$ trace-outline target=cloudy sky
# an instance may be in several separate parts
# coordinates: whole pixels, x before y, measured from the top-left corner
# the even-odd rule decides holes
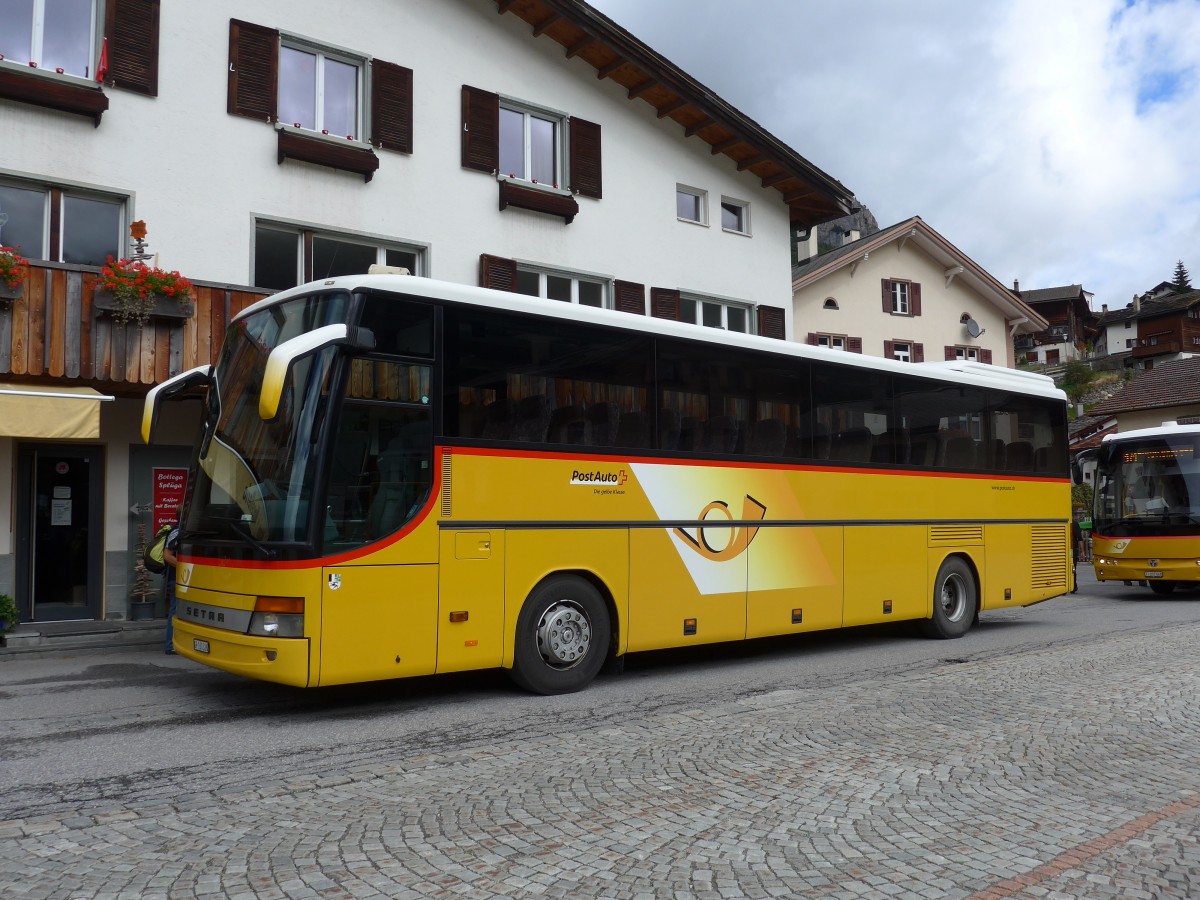
[[[1171,278],[1180,259],[1200,289],[1200,0],[843,0],[590,0],[592,4],[841,182],[886,226],[917,214],[1005,285],[1019,278],[1022,289],[1080,283],[1095,295],[1093,306],[1123,307],[1133,295]]]

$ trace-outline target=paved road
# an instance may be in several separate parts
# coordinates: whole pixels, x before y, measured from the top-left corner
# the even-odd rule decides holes
[[[0,701],[8,734],[0,737],[0,897],[889,897],[1188,897],[1200,895],[1200,714],[1196,713],[1200,593],[1155,599],[1148,591],[1085,583],[1080,595],[991,616],[960,642],[925,642],[898,628],[632,660],[625,673],[566,698],[525,697],[493,674],[300,694],[142,653],[7,662],[0,666]]]

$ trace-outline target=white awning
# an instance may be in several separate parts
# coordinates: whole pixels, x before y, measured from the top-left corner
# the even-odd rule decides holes
[[[100,402],[114,400],[113,396],[104,395],[93,389],[85,387],[58,386],[50,387],[27,385],[0,384],[0,437],[55,439],[98,439]]]

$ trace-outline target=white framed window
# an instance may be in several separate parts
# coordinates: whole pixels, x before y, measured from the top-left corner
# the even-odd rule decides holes
[[[95,72],[92,66],[96,45],[97,0],[5,0],[0,6],[0,56],[12,62],[34,64],[37,68],[90,79],[94,78]]]
[[[816,334],[816,345],[822,347],[838,350],[846,350],[846,336],[842,335],[824,334]]]
[[[563,181],[562,147],[566,116],[501,97],[499,113],[499,173],[504,176],[556,187]]]
[[[354,58],[317,47],[289,41],[286,37],[280,46],[278,72],[278,106],[280,122],[308,130],[355,139],[361,134],[362,126],[361,104],[363,60]]]
[[[748,334],[753,333],[752,328],[751,305],[739,301],[694,294],[680,294],[680,321],[708,327]]]
[[[128,198],[84,188],[3,180],[0,184],[0,245],[15,247],[22,255],[30,258],[85,265],[103,266],[109,255],[119,258],[125,255],[126,223],[128,219]],[[49,227],[55,212],[60,225],[56,233]]]
[[[912,361],[912,345],[907,342],[895,341],[892,346],[893,354],[893,358],[899,361],[908,362]]]
[[[365,274],[371,265],[376,263],[406,268],[414,275],[426,275],[427,245],[339,233],[298,225],[260,220],[256,222],[253,251],[254,269],[251,282],[257,287],[281,290],[317,279],[353,274]]]
[[[974,347],[955,346],[955,359],[967,361],[980,361],[979,349]]]
[[[891,285],[892,305],[892,313],[899,315],[909,315],[911,311],[910,300],[910,286],[908,282],[900,281],[892,281]]]
[[[707,225],[707,192],[699,189],[677,184],[676,193],[676,206],[677,220],[702,225]]]
[[[722,228],[726,231],[746,235],[750,235],[750,203],[723,196],[721,200],[721,210]]]
[[[553,269],[518,263],[516,293],[597,308],[611,308],[611,280],[598,276]]]

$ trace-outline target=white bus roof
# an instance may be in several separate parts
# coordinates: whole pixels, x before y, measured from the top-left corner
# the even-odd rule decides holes
[[[1200,424],[1188,424],[1182,425],[1173,421],[1168,421],[1156,426],[1105,435],[1102,439],[1102,443],[1118,442],[1129,440],[1142,440],[1156,438],[1171,435],[1200,435]]]
[[[1067,395],[1046,375],[969,361],[936,361],[915,364],[776,339],[714,329],[647,316],[634,318],[634,314],[546,300],[526,295],[401,274],[346,275],[312,282],[262,298],[233,317],[234,322],[263,308],[315,291],[341,290],[352,292],[361,289],[406,294],[438,300],[529,314],[545,318],[602,325],[687,340],[736,347],[911,376],[923,376],[994,389],[1005,389],[1064,401]]]

